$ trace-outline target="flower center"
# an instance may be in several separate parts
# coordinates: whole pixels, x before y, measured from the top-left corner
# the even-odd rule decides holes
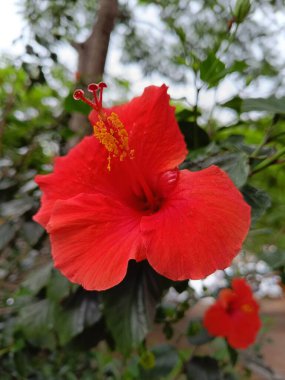
[[[157,192],[152,189],[140,171],[136,166],[135,162],[132,163],[132,164],[135,175],[137,180],[140,185],[142,192],[140,191],[141,194],[138,194],[138,198],[140,202],[142,211],[146,212],[146,214],[151,214],[156,212],[159,208],[161,203],[161,199],[158,195]]]
[[[111,169],[111,158],[117,158],[121,161],[128,157],[133,160],[134,154],[134,150],[131,150],[129,146],[129,139],[127,130],[117,114],[113,112],[108,116],[103,110],[102,104],[103,96],[103,90],[108,86],[102,82],[98,84],[91,83],[88,87],[88,91],[93,94],[93,102],[86,98],[83,90],[79,89],[75,90],[73,96],[75,100],[81,100],[87,104],[97,112],[98,120],[93,127],[94,135],[105,148],[108,153],[108,161],[107,168],[109,172]]]
[[[241,308],[243,312],[248,313],[252,313],[254,309],[253,308],[252,306],[248,304],[243,304]]]
[[[86,98],[83,90],[79,89],[75,90],[73,96],[75,100],[81,100],[90,106],[97,113],[97,120],[93,126],[93,134],[104,147],[108,153],[107,160],[107,169],[111,172],[111,160],[116,157],[121,161],[128,159],[132,160],[130,164],[124,166],[124,170],[127,175],[134,180],[133,191],[137,199],[136,203],[138,208],[147,214],[152,214],[159,210],[164,200],[173,189],[177,182],[179,173],[177,169],[164,172],[159,177],[157,183],[149,183],[149,179],[143,172],[134,158],[134,149],[130,149],[128,132],[117,114],[104,111],[102,104],[103,98],[103,90],[108,86],[102,82],[98,84],[91,83],[88,87],[88,91],[93,94],[93,100]]]

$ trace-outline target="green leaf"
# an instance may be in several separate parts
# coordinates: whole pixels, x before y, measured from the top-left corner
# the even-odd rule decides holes
[[[52,272],[47,285],[47,298],[55,302],[59,302],[60,301],[69,295],[71,288],[71,284],[68,279],[63,276],[59,271],[54,269]]]
[[[10,189],[11,189],[17,185],[17,182],[15,180],[8,178],[1,178],[0,187],[0,191],[6,191]],[[0,166],[1,164],[1,159],[0,161]]]
[[[65,111],[72,113],[75,112],[87,115],[90,113],[90,107],[85,103],[81,101],[78,101],[73,98],[73,93],[71,93],[65,98],[64,103],[64,107]]]
[[[253,174],[254,174],[263,170],[268,167],[277,162],[278,159],[284,155],[285,155],[285,147],[282,148],[276,152],[271,156],[263,160],[254,166],[252,173]]]
[[[237,362],[238,358],[238,353],[235,349],[230,346],[228,342],[226,342],[229,355],[229,357],[231,361],[232,366],[235,366]]]
[[[235,72],[243,72],[248,68],[248,64],[243,60],[237,60],[233,62],[233,63],[228,70],[232,73]]]
[[[174,29],[180,40],[182,44],[185,44],[187,37],[186,39],[186,34],[183,28],[181,27],[174,27]]]
[[[172,283],[172,288],[173,286],[175,290],[179,293],[181,293],[185,291],[185,290],[189,290],[189,281],[187,280],[183,280],[185,281],[176,281]]]
[[[256,111],[260,111],[272,113],[277,114],[285,114],[285,97],[279,98],[272,96],[268,98],[247,98],[243,99],[237,96],[226,102],[218,105],[225,107],[233,109],[239,113],[244,112]]]
[[[214,359],[208,356],[201,357],[199,356],[194,356],[186,365],[187,380],[223,380],[223,376],[219,368],[218,362]]]
[[[44,233],[44,229],[38,224],[34,222],[25,222],[23,226],[23,232],[25,237],[31,246],[34,246],[39,240]]]
[[[179,56],[174,56],[173,58],[173,62],[177,64],[178,65],[187,65],[187,61],[186,61],[185,57],[180,56],[178,55]]]
[[[0,250],[2,250],[14,237],[16,233],[16,227],[11,223],[5,223],[1,225],[0,226]]]
[[[220,81],[222,79],[227,75],[228,71],[225,65],[219,58],[218,59],[214,53],[209,53],[208,57],[203,61],[201,62],[200,69],[200,76],[201,80],[208,84],[210,88],[211,87],[216,86]]]
[[[106,318],[107,326],[111,332],[118,349],[125,354],[129,353],[133,347],[137,347],[145,337],[148,332],[150,327],[154,320],[156,306],[161,297],[164,290],[169,287],[171,282],[158,274],[151,268],[147,262],[136,263],[132,261],[129,264],[128,272],[123,282],[111,289],[101,293],[104,306],[104,311]]]
[[[206,131],[205,131],[200,127],[198,125],[195,121],[181,121],[178,123],[180,129],[184,136],[187,147],[190,150],[198,149],[198,148],[206,146],[210,143],[210,139]]]
[[[47,300],[42,300],[35,303],[26,306],[21,309],[20,314],[17,321],[17,326],[28,341],[32,344],[39,347],[44,348],[54,349],[56,344],[55,336],[52,332],[54,325],[54,305]]]
[[[154,347],[151,351],[154,356],[154,364],[153,368],[148,369],[142,368],[141,373],[140,379],[156,380],[163,379],[168,376],[169,376],[172,371],[177,365],[179,361],[179,356],[175,348],[169,345],[161,345]]]
[[[251,207],[251,215],[252,223],[254,223],[263,215],[267,208],[271,207],[271,199],[269,195],[264,191],[253,187],[249,185],[245,185],[241,190],[242,193],[246,201]]]
[[[195,319],[191,320],[188,326],[187,335],[189,342],[194,345],[201,345],[209,342],[214,339],[213,338],[212,336],[208,334],[207,330],[204,328],[202,320],[197,318],[198,319]]]
[[[194,121],[197,116],[201,116],[201,112],[199,109],[195,110],[183,107],[178,103],[176,106],[176,113],[175,115],[178,121],[178,122],[187,121]]]
[[[36,295],[47,283],[50,277],[53,266],[54,265],[50,262],[50,263],[46,264],[38,269],[39,270],[34,270],[29,276],[23,283],[23,287],[27,288],[34,295]]]
[[[243,152],[227,152],[217,155],[211,156],[202,160],[195,161],[186,163],[183,164],[183,168],[187,167],[191,169],[201,169],[206,168],[212,165],[216,165],[227,172],[230,177],[237,187],[242,187],[246,183],[249,173],[250,169],[248,161],[248,156]]]
[[[224,107],[230,108],[234,110],[239,113],[241,113],[241,107],[242,109],[243,100],[238,96],[236,96],[231,99],[227,101],[224,103],[219,104],[219,106]]]
[[[285,97],[277,98],[274,96],[272,96],[268,98],[251,98],[243,99],[242,102],[241,112],[259,111],[263,111],[272,113],[277,114],[285,114]]]
[[[260,255],[259,257],[267,263],[272,269],[277,270],[283,267],[285,267],[285,250],[277,249],[274,251],[264,250]]]
[[[0,211],[3,217],[10,218],[17,218],[22,215],[24,214],[33,207],[33,201],[31,198],[25,197],[25,198],[13,200],[6,202],[1,205],[1,209]]]
[[[98,300],[98,296],[96,292],[88,292],[80,288],[73,297],[69,299],[68,304],[64,305],[64,308],[57,311],[55,318],[55,323],[59,338],[60,343],[63,345],[70,341],[74,337],[78,335],[83,332],[86,328],[90,327],[96,323],[100,320],[102,315],[99,304]]]
[[[143,367],[143,369],[147,370],[153,368],[155,365],[155,357],[153,353],[153,352],[146,350],[141,353],[143,354],[140,354],[139,364]]]
[[[171,323],[166,322],[163,327],[163,332],[167,340],[171,339],[173,337],[174,331],[173,327]]]
[[[248,161],[248,156],[242,152],[237,153],[226,153],[222,155],[216,160],[214,160],[216,165],[217,165],[226,171],[237,187],[241,187],[246,183],[249,173],[250,169]]]

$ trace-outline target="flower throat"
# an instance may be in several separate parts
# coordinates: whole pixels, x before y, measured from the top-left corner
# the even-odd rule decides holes
[[[84,91],[80,89],[75,90],[73,96],[75,100],[81,100],[87,104],[97,112],[98,120],[93,127],[93,134],[106,149],[108,153],[108,161],[107,168],[109,172],[111,169],[111,158],[119,158],[120,162],[127,158],[133,159],[134,155],[134,150],[131,150],[129,146],[129,137],[125,127],[119,118],[117,114],[113,112],[108,116],[103,110],[102,104],[103,98],[103,91],[107,86],[103,81],[98,84],[93,83],[88,86],[88,91],[93,94],[93,101],[92,101],[85,97]]]
[[[97,84],[92,83],[88,87],[88,91],[93,94],[93,101],[92,101],[85,97],[83,90],[79,89],[75,90],[73,96],[75,100],[81,100],[90,106],[94,110],[96,111],[98,119],[93,127],[93,134],[106,149],[108,153],[107,161],[108,159],[107,167],[108,171],[111,172],[111,162],[112,158],[118,158],[121,162],[127,158],[133,160],[129,167],[132,171],[131,175],[136,177],[139,184],[142,190],[143,195],[138,195],[141,201],[143,210],[153,213],[159,209],[160,201],[154,193],[153,189],[149,185],[144,177],[136,165],[134,158],[134,149],[130,149],[128,132],[116,113],[107,114],[103,109],[102,105],[103,91],[107,86],[104,82]]]

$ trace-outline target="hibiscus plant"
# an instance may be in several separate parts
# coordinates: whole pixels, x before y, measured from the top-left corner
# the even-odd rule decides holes
[[[253,78],[274,73],[255,73],[254,65],[236,58],[232,61],[225,58],[251,8],[249,0],[237,1],[216,46],[196,47],[189,44],[185,26],[177,26],[176,20],[184,18],[180,2],[151,2],[139,1],[142,6],[154,3],[162,10],[162,20],[179,43],[156,55],[147,55],[128,19],[125,59],[135,60],[136,54],[145,52],[143,63],[147,72],[158,57],[165,57],[154,70],[165,76],[161,82],[141,88],[130,101],[105,102],[105,94],[122,94],[128,99],[129,82],[106,75],[106,82],[88,84],[78,76],[76,85],[60,65],[54,72],[48,67],[7,60],[0,67],[0,98],[3,103],[0,125],[0,164],[1,186],[0,248],[2,252],[0,276],[1,292],[0,343],[0,379],[68,380],[81,379],[151,380],[250,379],[250,357],[260,358],[267,322],[262,315],[256,292],[265,275],[278,275],[279,282],[285,284],[284,228],[282,224],[284,212],[284,98],[273,95],[267,97],[239,95],[218,104],[208,113],[200,103],[201,93],[217,92],[223,80],[239,78],[247,90]],[[184,85],[184,97],[174,96],[179,89],[173,81],[185,81],[188,75],[193,77],[194,104],[188,101],[189,94]],[[73,112],[90,122],[90,129],[83,124],[85,138],[78,138],[80,125],[73,130],[67,126]],[[48,36],[40,35],[36,43],[48,44]],[[198,20],[193,31],[193,38],[200,37]],[[223,117],[227,110],[233,116],[228,124]],[[175,11],[176,19],[171,16],[171,6]]]

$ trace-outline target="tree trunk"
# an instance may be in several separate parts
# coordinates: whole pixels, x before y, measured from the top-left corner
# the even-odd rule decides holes
[[[99,6],[97,16],[91,34],[86,41],[80,44],[73,44],[78,53],[78,83],[85,90],[89,83],[95,83],[101,80],[103,76],[105,67],[106,59],[108,51],[110,36],[113,30],[118,12],[118,0],[99,0]],[[90,126],[86,116],[75,112],[71,117],[69,124],[70,128],[77,133],[78,137],[79,138],[91,132]]]

